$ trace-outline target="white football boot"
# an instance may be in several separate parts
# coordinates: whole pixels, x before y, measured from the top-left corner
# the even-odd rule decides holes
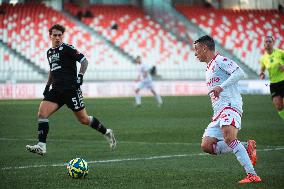
[[[39,144],[33,145],[26,145],[26,150],[30,151],[30,152],[38,154],[42,156],[46,153],[46,144],[41,142],[37,143]]]
[[[116,146],[116,139],[115,139],[113,131],[111,129],[107,129],[107,130],[104,136],[108,142],[110,146],[111,150],[114,150]]]

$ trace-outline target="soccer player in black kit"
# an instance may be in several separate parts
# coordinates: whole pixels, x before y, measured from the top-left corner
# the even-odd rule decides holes
[[[38,114],[38,138],[39,142],[35,145],[27,145],[26,149],[31,152],[41,155],[43,155],[47,152],[46,147],[46,140],[49,129],[49,122],[48,118],[65,104],[72,110],[79,121],[84,125],[88,125],[104,135],[108,142],[112,151],[116,146],[116,141],[112,130],[107,128],[96,118],[87,114],[83,100],[82,92],[80,88],[83,82],[83,76],[87,69],[88,62],[85,56],[74,48],[74,47],[63,42],[63,36],[65,31],[64,27],[58,24],[54,24],[49,30],[49,35],[53,46],[47,51],[47,57],[50,67],[48,79],[45,89],[43,93],[44,97],[40,104]],[[81,66],[77,76],[77,69],[76,62],[79,62]]]

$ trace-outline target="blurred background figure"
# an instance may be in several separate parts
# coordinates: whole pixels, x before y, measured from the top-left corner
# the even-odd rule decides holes
[[[138,73],[137,80],[136,79],[137,84],[135,90],[135,103],[137,107],[140,107],[141,105],[141,96],[139,93],[141,89],[145,88],[151,91],[151,92],[155,97],[157,101],[159,108],[163,103],[161,96],[156,92],[156,91],[154,88],[152,77],[150,73],[151,69],[151,67],[147,64],[141,61],[141,57],[139,56],[137,56],[135,60],[135,62],[137,65],[137,69]]]
[[[280,117],[284,120],[284,111],[283,107],[284,101],[284,52],[283,50],[274,48],[274,38],[271,36],[267,36],[266,35],[264,44],[265,50],[265,54],[261,57],[260,62],[261,64],[260,79],[264,79],[265,77],[265,70],[268,70],[270,82],[270,91],[272,99],[272,101]]]

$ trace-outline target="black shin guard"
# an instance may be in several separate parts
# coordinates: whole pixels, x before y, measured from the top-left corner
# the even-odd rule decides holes
[[[49,126],[48,119],[39,119],[38,122],[38,138],[39,142],[47,143],[46,142],[46,140],[49,129]]]
[[[99,120],[92,116],[92,120],[91,121],[90,126],[98,131],[103,134],[105,134],[107,129],[103,126],[103,125]]]

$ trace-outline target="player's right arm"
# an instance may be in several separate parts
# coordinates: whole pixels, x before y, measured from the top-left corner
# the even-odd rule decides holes
[[[266,70],[265,65],[262,58],[260,61],[261,67],[259,75],[259,77],[262,81],[265,77],[265,68]]]
[[[50,86],[52,83],[52,77],[50,73],[50,72],[49,70],[48,76],[48,80],[46,85]]]
[[[50,87],[50,86],[52,83],[52,77],[50,73],[50,70],[48,74],[48,79],[44,90],[43,95],[46,96],[49,91]]]

